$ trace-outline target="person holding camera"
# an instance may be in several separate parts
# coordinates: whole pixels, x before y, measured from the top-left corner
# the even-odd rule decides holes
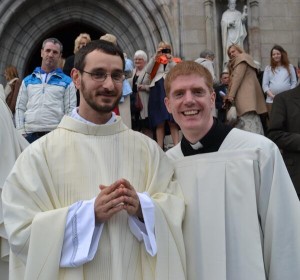
[[[156,140],[160,147],[163,149],[164,147],[165,127],[166,123],[168,124],[173,142],[175,146],[179,141],[179,130],[177,125],[174,121],[172,117],[168,112],[166,108],[164,103],[164,99],[166,96],[164,86],[164,79],[166,75],[177,63],[182,60],[179,58],[173,57],[170,43],[162,42],[159,43],[156,53],[150,60],[146,67],[146,71],[150,76],[151,83],[150,84],[150,91],[148,109],[149,122],[151,129],[155,130]]]

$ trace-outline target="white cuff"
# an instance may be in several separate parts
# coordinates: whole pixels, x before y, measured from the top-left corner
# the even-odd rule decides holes
[[[141,207],[143,215],[144,223],[140,222],[137,217],[133,216],[129,216],[129,220],[128,221],[130,230],[133,234],[140,242],[144,241],[145,246],[146,250],[151,256],[155,256],[157,253],[157,247],[155,235],[154,231],[155,229],[155,207],[149,195],[145,192],[146,193],[137,193],[139,197]]]
[[[98,245],[103,228],[104,224],[95,224],[95,220],[94,207],[95,198],[88,201],[81,201],[77,202],[70,206],[67,218],[64,239],[62,250],[60,263],[60,267],[76,267],[88,262],[93,259],[97,251]]]

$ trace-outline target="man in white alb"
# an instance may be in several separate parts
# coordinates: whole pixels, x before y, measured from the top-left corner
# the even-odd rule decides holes
[[[124,75],[124,57],[121,49],[108,41],[98,40],[90,43],[76,53],[74,68],[71,73],[75,86],[80,90],[80,106],[69,116],[64,116],[58,128],[35,142],[24,152],[16,163],[4,186],[3,195],[4,220],[12,251],[10,279],[62,279],[115,280],[126,279],[130,280],[151,279],[185,279],[185,255],[181,227],[184,211],[184,204],[178,184],[172,180],[173,169],[164,153],[158,147],[156,143],[146,136],[131,130],[112,111],[121,98]]]
[[[182,140],[176,147],[167,151],[167,155],[174,161],[176,178],[181,184],[187,206],[183,225],[183,229],[187,258],[187,280],[197,279],[206,280],[216,279],[221,280],[259,280],[300,279],[300,203],[280,153],[276,145],[263,136],[226,126],[211,115],[215,100],[211,75],[207,69],[193,61],[185,61],[175,66],[167,75],[165,81],[166,97],[165,104],[184,134]]]

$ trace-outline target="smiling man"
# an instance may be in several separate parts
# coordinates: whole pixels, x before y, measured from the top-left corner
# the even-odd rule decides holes
[[[76,90],[70,77],[64,74],[60,68],[56,68],[62,53],[63,47],[60,41],[55,38],[48,38],[42,43],[41,56],[42,60],[41,67],[36,67],[32,74],[28,76],[24,79],[20,88],[16,105],[16,112],[15,117],[16,127],[31,144],[34,141],[56,128],[64,115],[69,114],[76,105]]]
[[[173,179],[173,169],[167,157],[154,141],[144,135],[129,129],[123,122],[121,118],[112,112],[122,95],[122,83],[124,79],[124,59],[122,50],[111,43],[97,39],[75,53],[75,66],[71,73],[74,82],[80,93],[80,105],[72,111],[72,115],[63,118],[57,129],[32,144],[22,155],[16,164],[4,187],[3,194],[4,220],[12,251],[10,279],[76,279],[101,280],[185,279],[185,262],[184,245],[181,228],[184,211],[184,202],[178,185]]]
[[[251,280],[300,279],[300,205],[292,183],[278,149],[274,143],[262,136],[226,126],[213,117],[212,112],[215,100],[212,78],[208,70],[195,62],[185,61],[175,66],[167,75],[165,81],[166,96],[165,103],[168,109],[183,132],[183,139],[178,145],[168,151],[167,155],[174,161],[176,178],[181,184],[187,206],[183,229],[187,258],[187,280],[197,279],[208,280],[214,279]]]

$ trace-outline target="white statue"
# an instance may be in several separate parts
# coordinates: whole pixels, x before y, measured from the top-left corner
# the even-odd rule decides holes
[[[228,9],[223,13],[221,23],[222,36],[223,54],[223,67],[225,68],[227,64],[229,59],[227,54],[227,50],[230,45],[235,44],[240,45],[243,49],[243,42],[247,35],[247,31],[246,30],[245,25],[247,18],[247,6],[245,5],[242,13],[236,9],[236,0],[228,0]]]

